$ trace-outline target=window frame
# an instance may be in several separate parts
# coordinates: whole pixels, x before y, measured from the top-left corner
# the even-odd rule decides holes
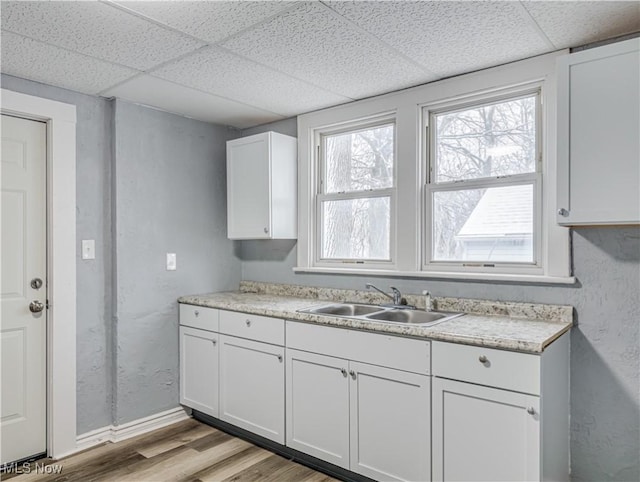
[[[424,171],[421,220],[422,218],[421,271],[428,272],[520,274],[527,275],[544,275],[544,248],[545,226],[543,218],[543,171],[544,161],[543,86],[540,81],[522,86],[510,87],[496,91],[484,92],[463,98],[454,99],[422,106],[422,118],[424,138],[424,153],[422,162],[425,167]],[[484,188],[514,186],[517,185],[532,185],[533,193],[533,250],[534,262],[526,263],[491,261],[433,260],[433,234],[434,230],[433,207],[433,196],[435,192],[457,191]],[[535,164],[535,172],[440,182],[434,181],[437,166],[435,126],[435,117],[440,114],[460,112],[470,108],[526,98],[535,96],[536,117]]]
[[[313,133],[315,149],[314,167],[315,175],[315,186],[313,204],[314,217],[313,228],[313,254],[314,266],[323,267],[338,267],[350,266],[366,269],[376,269],[393,270],[396,266],[396,234],[397,218],[396,214],[398,177],[397,172],[397,124],[395,114],[385,114],[371,118],[359,119],[338,125],[315,128]],[[329,136],[361,131],[388,125],[393,125],[393,165],[392,186],[389,188],[331,193],[324,192],[324,178],[326,170],[325,144],[322,139]],[[323,202],[359,199],[370,199],[388,196],[390,213],[389,226],[390,233],[389,240],[389,259],[322,258],[323,241],[322,236],[324,223]]]
[[[570,229],[556,223],[558,168],[557,107],[557,59],[567,52],[559,51],[406,89],[351,102],[297,116],[298,150],[298,235],[296,263],[292,268],[293,273],[307,273],[391,278],[502,282],[533,284],[575,284],[576,278],[572,275]],[[540,199],[542,224],[544,231],[540,245],[543,252],[540,271],[517,272],[475,271],[471,268],[463,271],[423,270],[424,215],[426,138],[423,123],[423,107],[473,100],[475,96],[489,96],[496,93],[507,93],[541,86],[541,107],[542,170],[540,186],[544,188],[544,194]],[[315,258],[316,241],[315,237],[317,178],[317,145],[316,133],[378,119],[386,115],[396,119],[396,194],[393,212],[395,219],[395,264],[391,266],[345,264],[317,265]]]

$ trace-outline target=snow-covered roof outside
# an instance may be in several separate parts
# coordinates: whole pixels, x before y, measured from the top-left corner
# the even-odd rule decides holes
[[[456,237],[459,238],[494,237],[500,236],[529,235],[533,234],[533,212],[532,205],[533,199],[532,186],[517,185],[487,189]]]

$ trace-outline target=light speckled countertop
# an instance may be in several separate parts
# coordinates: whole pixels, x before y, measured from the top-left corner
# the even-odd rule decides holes
[[[372,293],[348,290],[336,290],[288,285],[274,285],[250,282],[242,282],[240,292],[224,292],[180,297],[178,301],[182,303],[338,327],[466,344],[533,353],[540,353],[553,341],[571,328],[573,320],[573,310],[570,306],[543,305],[448,298],[434,298],[436,307],[442,310],[467,312],[463,316],[429,326],[421,326],[379,322],[297,312],[301,310],[336,301],[379,303],[380,299]],[[407,295],[407,301],[419,307],[424,307],[424,297]]]

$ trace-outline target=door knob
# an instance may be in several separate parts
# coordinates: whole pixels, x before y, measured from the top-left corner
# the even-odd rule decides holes
[[[43,311],[44,309],[44,305],[41,301],[34,300],[29,304],[29,308],[32,313],[39,313]]]

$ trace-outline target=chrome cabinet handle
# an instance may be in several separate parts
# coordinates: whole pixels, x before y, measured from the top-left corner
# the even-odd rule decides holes
[[[247,327],[250,327],[251,325],[251,320],[247,319],[245,322]]]
[[[212,340],[211,340],[213,345],[215,346],[217,343],[218,342],[214,339]]]
[[[44,309],[44,304],[37,300],[33,300],[29,305],[29,310],[33,313],[39,313],[43,311]]]
[[[480,363],[484,363],[483,364],[488,362],[488,358],[484,355],[481,355],[478,359]]]
[[[347,377],[347,370],[344,368],[343,369],[342,367],[341,372],[344,377]]]
[[[558,209],[557,214],[561,216],[566,217],[569,215],[569,211],[563,208],[559,208],[561,209]]]
[[[356,372],[354,370],[350,370],[349,373],[353,380],[356,380],[357,376]]]
[[[531,415],[534,415],[536,413],[534,408],[532,407],[528,407],[527,409],[527,413]]]
[[[264,233],[268,233],[269,231],[267,227],[264,228]]]
[[[281,361],[282,363],[283,359],[282,355],[277,355],[277,357],[280,363]]]
[[[200,312],[197,310],[195,310],[194,313],[195,317],[199,317]]]

